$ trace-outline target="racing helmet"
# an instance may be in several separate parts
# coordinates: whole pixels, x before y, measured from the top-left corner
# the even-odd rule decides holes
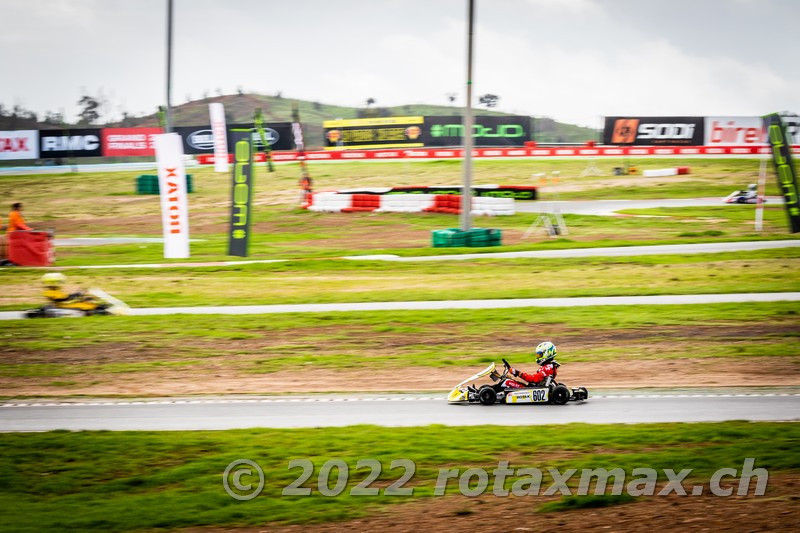
[[[539,344],[536,348],[536,360],[537,364],[542,365],[550,362],[555,359],[557,354],[557,350],[555,346],[552,342],[546,341]]]
[[[52,287],[57,288],[63,285],[66,281],[66,276],[60,273],[48,273],[43,275],[41,279],[42,284],[46,287]]]
[[[749,184],[748,186],[748,190],[751,191],[755,191],[757,189],[757,185],[755,184]]]

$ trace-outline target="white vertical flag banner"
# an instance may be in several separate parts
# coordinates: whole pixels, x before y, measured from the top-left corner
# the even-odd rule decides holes
[[[153,136],[154,142],[158,172],[162,217],[164,248],[164,258],[188,258],[190,254],[189,245],[189,234],[187,188],[187,182],[184,164],[182,139],[178,133],[167,133]]]
[[[214,160],[215,172],[228,172],[228,158],[227,143],[226,124],[224,112],[224,107],[222,103],[210,103],[209,106],[210,119],[214,144]]]

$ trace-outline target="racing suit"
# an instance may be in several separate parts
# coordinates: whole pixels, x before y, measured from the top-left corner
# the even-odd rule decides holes
[[[522,378],[523,380],[532,385],[537,385],[541,383],[549,376],[556,376],[556,366],[553,362],[542,365],[535,374],[531,374],[515,370],[514,368],[510,369],[512,375]],[[508,379],[504,382],[504,386],[511,388],[524,388],[524,385],[512,379]]]

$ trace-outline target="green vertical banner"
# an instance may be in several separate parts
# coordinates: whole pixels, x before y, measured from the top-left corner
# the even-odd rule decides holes
[[[248,256],[248,249],[251,220],[251,210],[253,190],[252,170],[253,152],[251,129],[232,129],[230,131],[233,148],[232,196],[228,255],[244,257]]]
[[[789,220],[790,232],[795,233],[800,232],[800,201],[798,197],[798,185],[795,168],[792,157],[791,149],[785,127],[777,113],[763,116],[768,135],[769,141],[772,148],[773,160],[777,176],[778,184],[784,197],[785,206]]]

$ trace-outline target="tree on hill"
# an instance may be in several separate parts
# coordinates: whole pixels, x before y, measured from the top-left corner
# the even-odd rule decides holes
[[[495,107],[499,100],[499,96],[492,94],[488,93],[479,97],[479,104],[486,105],[487,109],[491,107]]]
[[[83,107],[78,115],[80,119],[78,124],[85,125],[93,125],[100,117],[98,109],[100,106],[100,102],[96,99],[88,95],[84,95],[77,104]]]

